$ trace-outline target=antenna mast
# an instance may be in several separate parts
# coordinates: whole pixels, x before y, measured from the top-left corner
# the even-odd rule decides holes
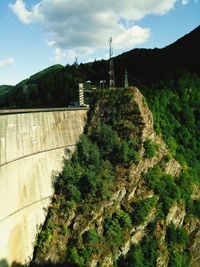
[[[110,37],[109,42],[109,60],[110,68],[109,72],[110,78],[110,88],[111,88],[115,87],[114,74],[114,65],[112,57],[113,57],[113,52],[112,41],[112,37]]]

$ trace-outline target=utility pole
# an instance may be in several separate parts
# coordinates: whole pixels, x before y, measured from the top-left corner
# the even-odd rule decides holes
[[[104,86],[106,82],[106,80],[100,80],[100,89],[104,89]]]
[[[112,57],[113,57],[113,52],[112,41],[112,37],[110,37],[109,42],[109,60],[110,68],[109,72],[110,78],[110,88],[111,88],[115,87],[114,74],[114,65]]]
[[[78,59],[79,58],[75,57],[75,61],[73,65],[77,68],[78,68]]]

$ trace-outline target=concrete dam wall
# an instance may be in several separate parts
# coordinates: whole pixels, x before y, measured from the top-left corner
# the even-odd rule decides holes
[[[53,110],[22,111],[0,112],[0,261],[5,258],[10,265],[13,262],[24,263],[32,257],[34,241],[40,225],[44,222],[47,208],[50,202],[53,191],[52,184],[52,172],[61,170],[63,163],[63,158],[65,155],[66,148],[73,150],[84,128],[86,119],[87,109],[57,109]]]

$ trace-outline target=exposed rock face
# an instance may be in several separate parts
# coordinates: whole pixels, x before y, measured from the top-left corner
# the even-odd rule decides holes
[[[190,247],[190,251],[192,256],[191,261],[191,266],[194,267],[199,267],[200,263],[200,229],[199,231],[200,227],[200,225],[198,222],[198,226],[195,232],[193,233],[192,238],[192,239]]]
[[[170,210],[166,218],[166,224],[168,225],[169,223],[173,223],[175,226],[177,228],[181,226],[182,226],[184,218],[186,214],[184,205],[177,204],[173,206]]]
[[[141,93],[138,88],[134,87],[133,89],[134,99],[138,106],[139,112],[140,110],[140,115],[142,119],[142,125],[143,123],[142,132],[142,139],[144,142],[147,138],[151,139],[153,139],[155,138],[155,134],[153,128],[153,118],[152,114],[148,108],[146,101],[144,97]]]
[[[166,173],[171,175],[175,177],[179,175],[181,167],[180,166],[178,162],[173,158],[166,164],[165,169],[165,171]]]

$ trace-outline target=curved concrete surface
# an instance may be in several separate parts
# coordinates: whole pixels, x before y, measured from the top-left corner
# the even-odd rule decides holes
[[[66,148],[73,150],[83,130],[85,124],[87,109],[82,110],[69,110],[55,111],[27,113],[5,114],[0,116],[0,197],[0,259],[6,259],[10,264],[14,261],[24,263],[32,257],[33,246],[39,225],[43,223],[46,215],[46,210],[48,206],[53,192],[52,185],[52,172],[61,170]]]

